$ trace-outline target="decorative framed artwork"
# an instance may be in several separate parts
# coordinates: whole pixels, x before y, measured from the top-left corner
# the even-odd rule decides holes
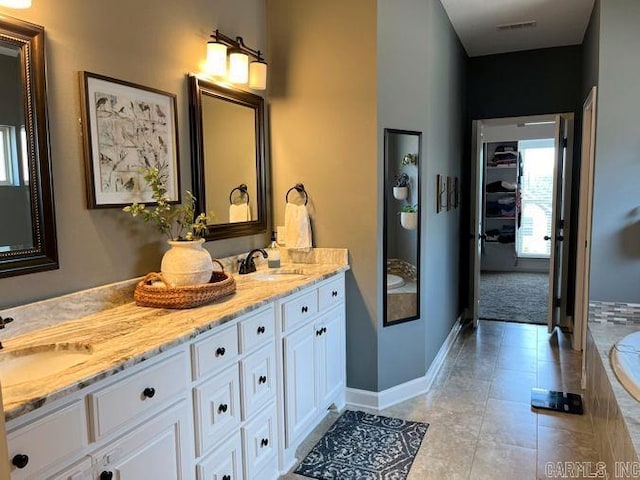
[[[436,176],[436,213],[439,213],[446,208],[448,210],[448,200],[447,181],[442,175],[438,174]]]
[[[152,204],[151,191],[146,184],[142,170],[149,167],[156,167],[164,174],[168,197],[173,202],[180,202],[176,96],[173,94],[88,72],[81,72],[81,101],[88,208],[122,207],[133,202]]]

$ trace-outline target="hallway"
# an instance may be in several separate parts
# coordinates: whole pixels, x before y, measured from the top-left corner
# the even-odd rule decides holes
[[[594,470],[597,456],[588,412],[581,416],[544,411],[534,412],[530,406],[530,390],[534,386],[580,393],[580,355],[570,349],[570,339],[557,331],[549,337],[544,326],[481,320],[477,331],[467,327],[459,335],[433,385],[428,393],[379,412],[379,414],[430,423],[429,429],[412,467],[408,480],[455,479],[527,480],[553,478],[546,475],[546,462],[591,462]],[[309,437],[300,449],[299,460],[303,457],[337,416],[332,415]],[[281,478],[288,480],[305,478],[293,473]]]

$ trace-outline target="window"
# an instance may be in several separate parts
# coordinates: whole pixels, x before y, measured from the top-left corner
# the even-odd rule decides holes
[[[536,140],[520,141],[518,148],[522,155],[521,187],[520,191],[521,199],[521,222],[520,227],[517,231],[517,253],[518,257],[543,258],[549,258],[551,243],[543,238],[551,235],[552,215],[553,179],[555,160],[555,152],[554,139]]]

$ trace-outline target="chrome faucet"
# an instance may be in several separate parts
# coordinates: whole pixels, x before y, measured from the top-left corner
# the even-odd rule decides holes
[[[244,260],[241,260],[239,265],[238,274],[242,275],[251,273],[256,271],[256,267],[254,261],[254,253],[261,253],[265,260],[268,256],[267,252],[263,249],[252,249],[247,255]]]
[[[14,320],[12,317],[8,317],[4,318],[0,316],[0,329],[4,329],[6,324],[7,324],[13,321]],[[4,348],[3,347],[2,342],[0,342],[0,349]]]

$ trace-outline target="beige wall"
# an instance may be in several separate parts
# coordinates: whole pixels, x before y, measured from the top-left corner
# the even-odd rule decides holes
[[[26,10],[14,10],[0,7],[0,13],[45,26],[46,37],[49,118],[60,264],[60,270],[0,279],[0,308],[137,276],[158,268],[164,243],[151,226],[135,223],[118,209],[90,210],[86,208],[82,145],[78,120],[80,115],[78,72],[85,70],[175,93],[178,97],[179,146],[182,190],[191,186],[187,87],[186,73],[198,71],[204,56],[208,34],[217,27],[230,36],[242,35],[247,44],[264,50],[266,45],[265,0],[172,0],[138,1],[34,0],[33,8]],[[253,237],[209,243],[209,249],[217,256],[239,253],[255,246],[263,246],[268,242],[265,234]]]
[[[376,334],[376,289],[378,273],[377,234],[379,227],[377,180],[378,172],[376,120],[376,0],[269,0],[267,13],[270,51],[273,59],[270,75],[270,110],[273,181],[273,207],[276,224],[283,224],[285,192],[298,181],[304,184],[310,196],[309,206],[312,216],[315,246],[324,247],[345,247],[349,249],[352,270],[348,276],[347,293],[348,378],[350,387],[375,389],[377,385],[376,370],[377,341]]]

